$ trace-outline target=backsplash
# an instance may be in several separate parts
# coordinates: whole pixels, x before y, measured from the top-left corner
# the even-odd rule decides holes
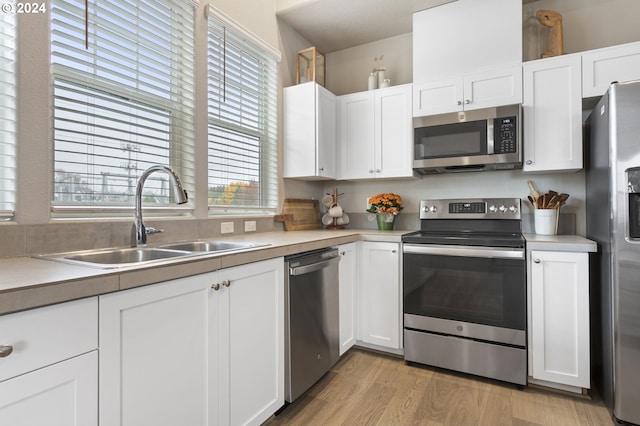
[[[132,221],[120,221],[88,222],[62,222],[46,224],[28,225],[0,224],[0,258],[27,256],[38,254],[112,247],[127,247],[131,245],[131,235]],[[244,218],[230,217],[199,219],[145,219],[145,225],[162,229],[166,232],[149,236],[148,244],[152,245],[172,242],[222,237],[220,230],[222,222],[234,222],[234,232],[223,236],[244,234],[244,221],[256,221],[256,232],[282,231],[282,224],[274,223],[273,216]]]

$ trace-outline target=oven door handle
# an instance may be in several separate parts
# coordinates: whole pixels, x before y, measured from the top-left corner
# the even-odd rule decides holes
[[[489,247],[467,246],[434,245],[428,244],[403,244],[403,253],[416,254],[468,257],[491,258],[518,259],[525,259],[525,251],[521,248],[499,248]]]

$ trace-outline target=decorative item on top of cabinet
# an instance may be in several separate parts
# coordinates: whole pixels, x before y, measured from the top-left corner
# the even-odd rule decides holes
[[[326,74],[326,66],[325,55],[318,51],[316,47],[310,47],[305,49],[298,51],[296,55],[296,80],[297,84],[314,81],[323,86],[325,86]]]
[[[547,35],[547,46],[546,51],[542,53],[542,58],[557,56],[563,55],[563,40],[562,17],[561,13],[551,10],[537,10],[536,16],[541,24],[551,28]]]

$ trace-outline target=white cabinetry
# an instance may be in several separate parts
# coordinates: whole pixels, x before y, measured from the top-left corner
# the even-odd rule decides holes
[[[524,157],[523,172],[551,171],[576,171],[583,167],[582,142],[581,60],[579,55],[567,55],[527,62],[523,65],[524,77],[523,127],[524,131]]]
[[[401,311],[400,260],[400,243],[358,241],[360,251],[358,293],[358,312],[359,316],[358,325],[358,340],[364,343],[398,351],[401,347],[401,328],[400,315]]]
[[[522,63],[522,2],[510,0],[460,0],[413,13],[413,83],[424,83],[441,80],[462,74],[473,73],[483,69],[490,69]]]
[[[7,355],[0,358],[0,423],[14,426],[51,425],[56,426],[83,425],[97,425],[98,401],[98,309],[97,298],[94,297],[8,315],[0,317],[0,346]]]
[[[513,104],[518,104],[522,102],[522,73],[521,64],[495,69],[487,70],[450,79],[414,84],[413,103],[413,116],[423,116]]]
[[[283,388],[284,384],[283,301],[284,263],[279,258],[133,289],[100,297],[100,424],[104,426],[149,424],[158,425],[175,425],[260,424],[284,404]]]
[[[332,179],[336,177],[336,96],[315,82],[309,82],[283,89],[284,97],[283,101],[284,119],[284,170],[283,177],[288,178],[311,179]]]
[[[340,179],[395,178],[414,177],[413,166],[413,138],[411,85],[401,85],[377,90],[346,95],[338,97],[338,114]]]
[[[339,319],[340,329],[339,333],[340,347],[340,356],[353,346],[356,340],[357,289],[358,276],[357,273],[357,252],[356,243],[349,243],[338,246],[340,256],[339,271]]]
[[[626,44],[589,51],[582,54],[582,66],[583,70],[582,81],[582,96],[585,97],[603,96],[611,83],[615,81],[623,82],[627,81],[640,79],[640,42]]]
[[[529,354],[530,382],[540,381],[544,384],[555,385],[566,390],[573,388],[590,388],[589,298],[588,253],[531,250],[529,255],[530,273],[530,287]]]

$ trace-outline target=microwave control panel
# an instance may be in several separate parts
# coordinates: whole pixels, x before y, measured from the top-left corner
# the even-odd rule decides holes
[[[516,116],[511,117],[494,118],[494,154],[500,154],[513,153],[517,152],[517,143]]]

